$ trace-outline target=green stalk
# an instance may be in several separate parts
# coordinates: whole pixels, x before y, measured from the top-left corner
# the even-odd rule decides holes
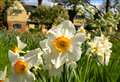
[[[89,68],[90,56],[88,56],[87,63],[86,67],[85,74],[83,82],[86,82],[86,78],[87,74]]]

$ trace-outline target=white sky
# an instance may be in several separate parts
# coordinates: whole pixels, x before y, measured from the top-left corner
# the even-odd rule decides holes
[[[101,5],[102,4],[104,0],[91,0],[91,4],[96,5]]]
[[[26,4],[28,5],[32,5],[37,6],[38,4],[38,0],[20,0],[22,1]],[[103,0],[91,0],[91,4],[96,5],[101,5],[103,2]],[[52,0],[43,0],[42,4],[44,5],[51,6],[54,4],[50,1]]]
[[[36,6],[38,5],[38,0],[20,0],[23,2],[27,5],[31,5]],[[53,4],[54,3],[50,2],[52,0],[43,0],[42,3],[43,5],[52,6]]]

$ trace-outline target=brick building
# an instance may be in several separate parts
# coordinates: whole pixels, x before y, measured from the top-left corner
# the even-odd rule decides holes
[[[28,30],[29,29],[27,23],[27,22],[29,15],[27,15],[27,13],[23,6],[19,1],[15,1],[13,5],[12,6],[8,8],[7,12],[7,16],[8,30],[14,30],[20,32],[24,32]]]

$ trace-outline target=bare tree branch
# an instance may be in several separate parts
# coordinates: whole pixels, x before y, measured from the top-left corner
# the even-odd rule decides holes
[[[91,6],[92,6],[96,9],[100,16],[102,16],[104,13],[97,8],[96,6],[91,4],[89,0],[86,0],[86,3],[90,5]]]

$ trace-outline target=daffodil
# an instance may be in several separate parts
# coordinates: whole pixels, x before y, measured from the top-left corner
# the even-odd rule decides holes
[[[94,41],[89,42],[90,47],[90,51],[95,55],[97,55],[98,60],[101,64],[105,64],[108,65],[110,56],[112,51],[110,48],[112,47],[112,43],[110,42],[109,42],[108,38],[103,35],[99,36],[97,36],[92,40]]]
[[[78,33],[81,37],[81,41],[82,39],[83,41],[89,38],[87,38],[87,33],[85,29],[84,30],[84,25],[80,25],[82,26],[78,29]]]
[[[84,23],[83,26],[82,24],[80,28],[79,28],[77,32],[84,38],[86,38],[82,40],[87,40],[91,39],[91,34],[86,31],[88,30],[84,29]]]
[[[21,41],[19,36],[16,36],[17,42],[17,47],[16,45],[13,49],[12,47],[12,51],[15,53],[19,53],[22,52],[22,48],[23,49],[28,45],[26,44],[25,43]]]
[[[10,50],[9,49],[8,54],[12,54],[11,53],[15,55],[17,56],[15,57],[19,56],[19,53],[24,51],[21,50],[23,49],[28,45],[24,43],[20,40],[19,36],[16,36],[17,42],[17,46],[16,46]],[[9,55],[7,56],[12,56],[13,55]],[[13,57],[9,57],[11,58]]]
[[[6,77],[7,75],[7,67],[5,67],[4,71],[0,71],[0,82],[9,82],[8,78]]]
[[[35,78],[35,77],[32,73],[31,71],[30,73],[30,68],[36,64],[39,60],[40,57],[37,57],[42,55],[42,54],[39,48],[34,50],[27,52],[29,53],[24,56],[17,56],[13,54],[15,53],[11,51],[10,50],[8,55],[10,55],[9,58],[11,63],[12,69],[12,74],[10,80],[10,82],[34,82]]]
[[[83,24],[78,31],[78,32],[85,33],[86,33],[86,29],[85,31],[84,26]]]
[[[66,20],[67,21],[64,21],[59,25],[58,26],[53,28],[48,31],[48,39],[43,43],[41,42],[40,44],[43,49],[44,50],[45,50],[46,55],[44,55],[45,62],[48,69],[52,70],[56,71],[55,70],[59,71],[56,69],[60,69],[63,64],[73,61],[78,61],[80,59],[82,51],[81,50],[81,44],[84,42],[85,38],[80,34],[82,33],[76,33],[75,27],[74,26],[70,21]],[[44,45],[42,44],[46,44]],[[46,46],[46,49],[45,47]]]

